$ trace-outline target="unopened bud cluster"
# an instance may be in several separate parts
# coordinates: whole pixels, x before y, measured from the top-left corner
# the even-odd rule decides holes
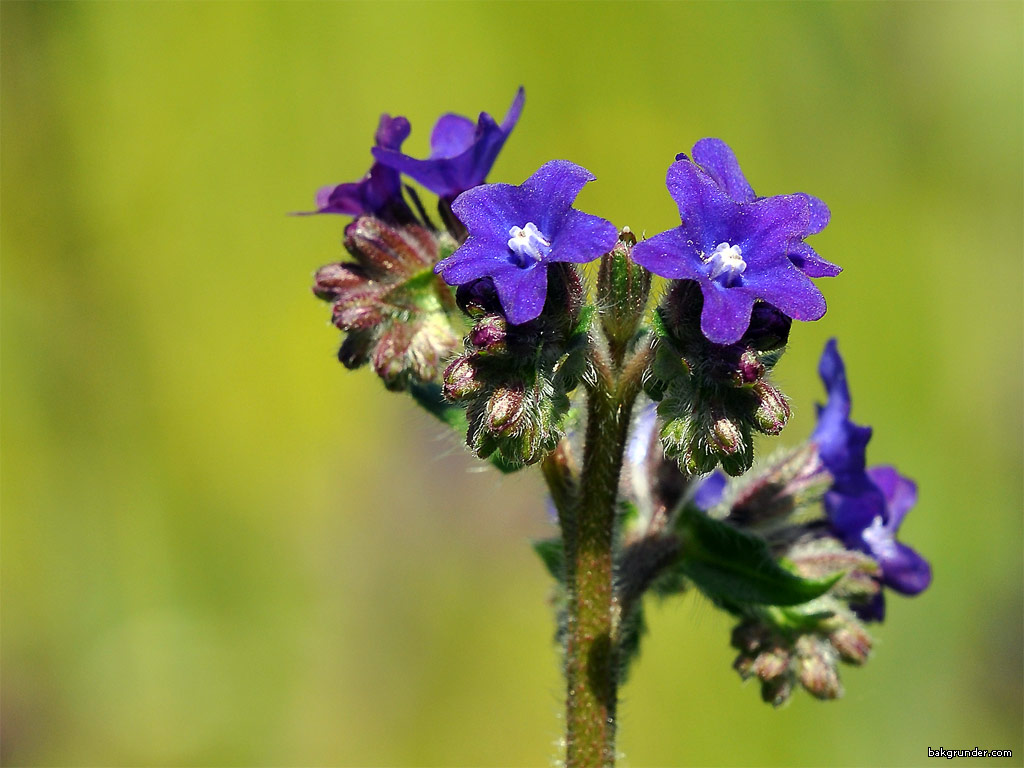
[[[456,247],[447,234],[439,234],[417,224],[393,225],[371,216],[362,216],[346,226],[344,243],[354,262],[328,264],[315,273],[313,291],[319,298],[332,303],[333,324],[348,333],[337,355],[346,368],[354,369],[369,363],[390,390],[402,390],[412,384],[436,381],[444,363],[458,345],[459,337],[452,324],[450,290],[431,271],[443,251]]]
[[[443,375],[443,394],[448,401],[465,405],[469,425],[466,444],[483,459],[498,451],[503,462],[512,467],[536,463],[551,451],[562,435],[561,421],[570,408],[568,395],[583,375],[587,334],[581,315],[583,289],[578,271],[569,264],[550,270],[547,303],[539,318],[516,326],[506,321],[491,280],[482,279],[461,287],[455,297],[461,309],[476,322],[465,339],[465,353],[451,361]]]
[[[689,474],[707,473],[720,464],[729,475],[737,476],[747,471],[753,462],[753,432],[776,435],[784,428],[791,414],[786,397],[768,380],[769,373],[781,355],[787,342],[791,320],[773,307],[763,302],[755,303],[749,328],[737,343],[726,345],[711,343],[701,331],[700,320],[704,299],[696,283],[681,281],[674,284],[659,310],[657,353],[650,392],[653,398],[660,400],[659,413],[664,424],[661,434],[667,453],[677,459],[682,469]]]

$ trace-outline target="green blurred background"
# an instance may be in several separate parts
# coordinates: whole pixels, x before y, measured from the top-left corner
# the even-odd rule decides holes
[[[826,337],[838,335],[852,375],[856,421],[876,425],[869,461],[897,464],[922,490],[901,536],[933,560],[935,585],[920,599],[893,598],[870,665],[845,671],[846,699],[822,705],[802,694],[784,711],[773,711],[730,670],[729,621],[695,596],[652,606],[646,649],[623,695],[620,744],[624,765],[928,765],[927,747],[1012,748],[1022,764],[1022,4],[1018,3],[788,4],[2,3],[2,672],[2,755],[6,765],[548,765],[559,749],[562,699],[545,576],[526,539],[551,534],[536,473],[496,477],[406,400],[386,393],[369,372],[348,373],[333,359],[339,336],[308,288],[313,269],[340,256],[341,217],[289,218],[287,211],[308,209],[317,186],[360,177],[380,112],[407,114],[415,128],[406,148],[424,154],[433,120],[443,111],[503,113],[520,82],[527,88],[526,110],[490,178],[517,183],[551,157],[581,162],[600,178],[581,195],[582,208],[651,234],[679,223],[662,181],[672,157],[705,135],[728,139],[760,193],[814,192],[832,206],[832,223],[814,244],[847,271],[822,285],[832,308],[821,322],[798,326],[777,375],[798,409],[781,442],[795,445],[812,427],[816,361]]]

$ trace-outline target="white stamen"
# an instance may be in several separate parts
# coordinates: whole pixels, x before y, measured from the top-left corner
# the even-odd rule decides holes
[[[724,242],[717,245],[714,250],[707,259],[710,269],[709,278],[714,279],[724,275],[725,286],[730,286],[745,271],[747,264],[743,259],[740,246]]]
[[[865,542],[868,543],[874,553],[879,556],[895,557],[899,553],[892,532],[886,528],[881,515],[875,517],[870,526],[864,529],[862,536]]]
[[[528,257],[538,262],[549,252],[550,243],[532,222],[528,222],[524,227],[512,227],[509,231],[510,238],[508,242],[509,248],[518,255]]]

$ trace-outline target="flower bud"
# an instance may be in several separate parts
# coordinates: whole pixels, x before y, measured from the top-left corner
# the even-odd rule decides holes
[[[762,700],[776,708],[780,707],[788,701],[792,693],[792,683],[791,676],[786,675],[763,682],[761,688],[761,692]]]
[[[456,303],[465,314],[472,318],[478,318],[486,314],[500,314],[502,310],[497,293],[491,278],[485,277],[459,286],[456,290]]]
[[[802,635],[796,642],[796,673],[803,687],[818,699],[833,699],[843,694],[837,671],[837,652],[826,642],[815,635]]]
[[[507,321],[499,315],[485,315],[477,323],[470,332],[468,340],[471,345],[477,348],[480,352],[493,355],[505,353],[506,347],[506,339],[508,328]]]
[[[790,653],[779,644],[769,649],[762,651],[754,660],[752,667],[752,672],[763,681],[768,681],[785,675],[788,671],[790,663]]]
[[[597,305],[603,329],[613,349],[624,349],[633,337],[645,311],[651,283],[651,273],[633,261],[629,255],[637,240],[627,227],[620,232],[618,241],[612,251],[602,257],[599,268],[597,290]]]
[[[356,264],[346,264],[336,263],[323,266],[314,275],[313,293],[319,298],[326,301],[334,301],[349,291],[365,284],[367,280],[364,270]]]
[[[476,367],[469,357],[464,356],[457,358],[449,364],[443,375],[443,395],[447,400],[455,402],[470,398],[482,389],[484,385],[480,378]]]
[[[487,427],[490,432],[498,436],[506,436],[515,434],[523,417],[526,404],[526,394],[522,384],[516,383],[508,386],[502,386],[495,389],[490,398],[487,405]]]
[[[866,662],[871,651],[873,642],[871,637],[859,622],[850,620],[830,634],[829,640],[844,661],[857,665],[861,665]]]
[[[790,418],[791,410],[786,398],[778,389],[764,381],[754,384],[753,390],[759,401],[753,415],[755,424],[760,431],[769,435],[776,435],[780,433]]]
[[[347,369],[354,370],[369,362],[370,355],[375,342],[375,337],[373,333],[364,330],[350,331],[339,348],[338,359]]]
[[[738,387],[751,385],[758,381],[766,372],[766,367],[751,349],[745,349],[740,355],[739,359],[735,367],[731,373],[734,385]]]
[[[373,279],[385,279],[392,275],[410,275],[431,268],[436,258],[436,240],[428,231],[417,225],[408,225],[400,229],[389,225],[378,219],[366,215],[353,220],[345,229],[345,246]]]

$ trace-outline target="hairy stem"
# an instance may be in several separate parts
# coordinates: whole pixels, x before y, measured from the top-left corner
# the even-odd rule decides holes
[[[598,372],[597,383],[590,391],[583,466],[576,501],[560,511],[566,561],[567,610],[566,653],[567,706],[566,768],[589,768],[614,765],[618,666],[617,639],[620,612],[615,593],[613,551],[619,478],[632,405],[639,389],[640,367],[627,365],[616,378],[608,370]]]

